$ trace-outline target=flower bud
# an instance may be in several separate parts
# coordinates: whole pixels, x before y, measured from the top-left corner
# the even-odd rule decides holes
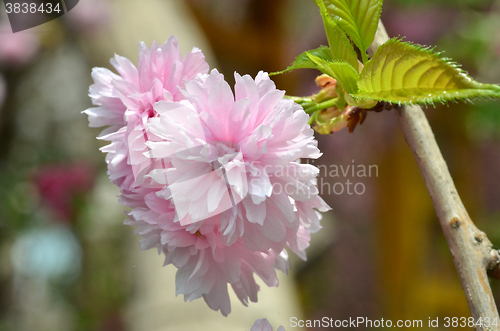
[[[337,97],[338,97],[338,95],[336,91],[336,84],[337,84],[336,80],[331,77],[327,75],[324,74],[319,76],[315,79],[316,84],[322,89],[317,93],[317,94],[313,96],[313,100],[318,103],[327,100]]]
[[[336,107],[331,107],[323,110],[319,112],[316,116],[316,122],[313,128],[315,131],[321,134],[328,134],[339,131],[344,128],[348,125],[349,116],[349,112],[351,107],[346,106],[343,111]]]

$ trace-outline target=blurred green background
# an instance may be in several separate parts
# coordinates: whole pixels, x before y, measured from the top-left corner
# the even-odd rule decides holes
[[[147,0],[81,0],[75,9],[65,16],[38,27],[12,35],[3,6],[0,11],[0,330],[102,331],[211,330],[249,330],[254,319],[267,317],[276,329],[280,323],[291,331],[288,321],[293,315],[305,319],[364,317],[372,319],[423,320],[425,326],[429,318],[469,317],[466,300],[426,188],[392,112],[370,114],[366,122],[351,134],[344,130],[329,136],[317,136],[324,156],[314,164],[328,166],[373,166],[378,170],[369,177],[352,176],[338,177],[322,170],[319,185],[324,198],[334,209],[323,218],[324,230],[313,236],[308,262],[294,260],[287,282],[248,308],[233,300],[235,316],[248,316],[250,308],[269,304],[246,320],[235,317],[226,319],[201,304],[204,315],[187,303],[169,302],[174,295],[173,280],[160,277],[162,259],[151,252],[141,252],[132,228],[121,225],[125,217],[115,196],[120,193],[107,181],[105,159],[98,149],[103,143],[95,139],[100,130],[90,129],[81,111],[91,106],[87,94],[92,66],[110,67],[109,60],[115,52],[137,62],[138,42],[166,41],[171,34],[177,35],[184,53],[195,45],[203,50],[212,69],[216,66],[232,85],[234,72],[255,76],[259,70],[271,72],[285,68],[301,52],[326,43],[321,19],[313,0]],[[425,109],[463,201],[476,225],[497,245],[500,241],[500,101],[478,100]],[[399,36],[416,43],[435,46],[481,82],[500,83],[500,0],[385,0],[381,16],[390,36]],[[291,95],[310,95],[317,92],[314,69],[272,77],[278,87]],[[363,194],[334,193],[328,188],[348,180],[365,188]],[[491,282],[499,306],[500,284]],[[199,323],[187,327],[191,316]],[[146,256],[155,262],[144,262]]]

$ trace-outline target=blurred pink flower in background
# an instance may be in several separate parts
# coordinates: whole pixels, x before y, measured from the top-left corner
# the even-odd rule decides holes
[[[452,9],[439,8],[430,6],[421,8],[412,6],[409,8],[387,7],[384,11],[383,17],[389,18],[383,20],[388,31],[394,31],[405,39],[425,45],[430,45],[435,44],[437,40],[449,31],[454,29],[456,22],[459,22],[459,15]]]
[[[110,20],[112,19],[112,4],[107,0],[87,0],[83,1],[79,1],[77,6],[76,6],[66,14],[63,17],[68,28],[79,33],[90,33],[99,31],[104,27],[110,24]]]
[[[107,69],[96,68],[93,72],[94,83],[89,90],[95,107],[85,111],[92,127],[109,126],[99,137],[112,143],[101,150],[107,152],[108,174],[122,192],[120,203],[133,208],[126,223],[137,227],[135,232],[142,236],[141,249],[156,248],[165,254],[165,265],[172,264],[179,268],[176,277],[176,294],[183,294],[186,301],[203,297],[209,307],[226,315],[231,311],[227,283],[231,285],[243,305],[257,301],[258,286],[253,277],[254,272],[269,286],[278,286],[275,268],[285,273],[289,267],[287,247],[304,259],[311,233],[320,230],[320,215],[315,209],[325,211],[330,209],[319,196],[315,181],[319,169],[311,165],[299,163],[300,158],[317,158],[321,155],[308,122],[308,116],[298,104],[283,98],[284,92],[277,89],[266,73],[260,72],[255,79],[236,74],[235,95],[217,69],[206,75],[208,67],[201,52],[196,49],[182,60],[176,38],[171,37],[163,46],[154,45],[150,51],[141,43],[138,70],[125,58],[116,56],[112,63],[120,75],[113,74]]]
[[[250,331],[273,331],[273,327],[272,326],[266,318],[264,318],[262,319],[256,320]],[[280,327],[276,330],[279,331],[286,331],[283,326],[278,326]]]
[[[6,82],[3,76],[0,73],[0,109],[1,109],[5,101],[7,90]]]
[[[87,193],[93,188],[95,176],[95,169],[84,163],[71,163],[69,164],[56,164],[44,166],[36,170],[33,176],[33,181],[38,192],[42,200],[56,216],[56,220],[63,221],[70,221],[74,219],[75,212],[74,200],[76,196]]]
[[[30,63],[35,57],[38,52],[40,45],[38,36],[30,30],[21,32],[13,33],[7,17],[2,17],[0,24],[0,66],[7,68],[16,67],[21,67]]]

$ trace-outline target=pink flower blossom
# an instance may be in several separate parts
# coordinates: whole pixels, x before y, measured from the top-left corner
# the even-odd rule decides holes
[[[273,331],[273,327],[272,326],[266,318],[264,318],[262,319],[256,320],[250,331]],[[281,326],[276,330],[279,331],[286,331],[283,326]]]
[[[306,115],[302,108],[284,96],[264,72],[259,73],[255,79],[237,74],[234,94],[222,75],[214,69],[210,74],[201,52],[195,50],[182,60],[175,38],[171,38],[161,48],[154,44],[151,52],[142,44],[138,70],[127,59],[117,56],[112,62],[120,76],[105,69],[94,69],[90,96],[97,107],[86,110],[92,127],[109,126],[99,137],[112,142],[101,150],[107,153],[109,179],[120,188],[122,204],[133,208],[125,224],[136,226],[135,232],[142,236],[141,249],[156,248],[165,255],[165,265],[172,264],[178,268],[176,279],[176,295],[183,294],[186,301],[203,297],[209,307],[227,316],[231,310],[227,287],[229,283],[244,306],[250,301],[256,302],[259,288],[254,279],[254,273],[269,286],[278,286],[275,268],[285,273],[289,267],[287,247],[304,259],[311,233],[320,230],[320,212],[330,209],[319,196],[315,181],[318,171],[315,166],[300,163],[300,158],[318,158],[320,154]]]
[[[220,224],[224,242],[230,245],[241,237],[250,250],[266,250],[272,248],[279,252],[285,247],[287,241],[297,242],[296,233],[302,225],[315,232],[320,229],[319,218],[312,212],[314,207],[323,210],[329,209],[319,196],[314,182],[319,170],[312,165],[296,163],[301,158],[316,158],[321,155],[313,136],[313,131],[307,123],[308,117],[299,105],[288,99],[283,99],[284,92],[277,90],[267,74],[260,72],[255,79],[236,74],[235,96],[220,73],[214,69],[210,75],[200,75],[194,80],[186,83],[185,95],[187,100],[179,102],[159,102],[153,107],[160,116],[151,120],[149,130],[159,141],[149,141],[150,154],[153,159],[161,159],[166,166],[153,169],[149,175],[154,181],[163,185],[157,194],[173,202],[180,224],[197,226],[210,217],[223,217],[224,221]],[[219,166],[214,172],[214,162]],[[196,194],[192,191],[196,186]]]
[[[167,264],[172,263],[178,267],[177,294],[184,294],[186,301],[203,297],[211,308],[220,310],[225,316],[230,310],[227,284],[231,284],[241,302],[256,301],[258,288],[253,279],[254,272],[269,286],[278,286],[274,267],[284,271],[288,269],[286,246],[305,260],[305,249],[309,246],[310,233],[320,230],[319,215],[315,210],[327,211],[328,207],[319,196],[314,182],[319,170],[311,165],[296,163],[302,157],[316,158],[320,156],[312,130],[307,123],[308,117],[300,106],[283,97],[284,93],[277,89],[266,73],[259,73],[254,81],[250,76],[236,76],[235,95],[221,74],[214,70],[208,75],[199,75],[193,80],[185,83],[184,95],[186,99],[179,102],[160,101],[154,105],[157,117],[151,119],[146,134],[151,134],[146,143],[150,150],[147,154],[151,159],[150,170],[145,176],[156,190],[146,197],[146,208],[133,210],[128,224],[139,226],[138,233],[143,236],[143,248],[156,247],[164,252]]]

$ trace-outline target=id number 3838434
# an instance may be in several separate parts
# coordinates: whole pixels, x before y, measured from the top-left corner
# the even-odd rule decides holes
[[[7,14],[15,13],[16,14],[21,13],[25,14],[30,13],[34,14],[37,13],[45,13],[50,14],[54,12],[59,14],[62,10],[60,7],[60,3],[56,3],[55,6],[51,3],[42,3],[38,4],[33,2],[32,3],[27,2],[27,3],[5,3]]]

